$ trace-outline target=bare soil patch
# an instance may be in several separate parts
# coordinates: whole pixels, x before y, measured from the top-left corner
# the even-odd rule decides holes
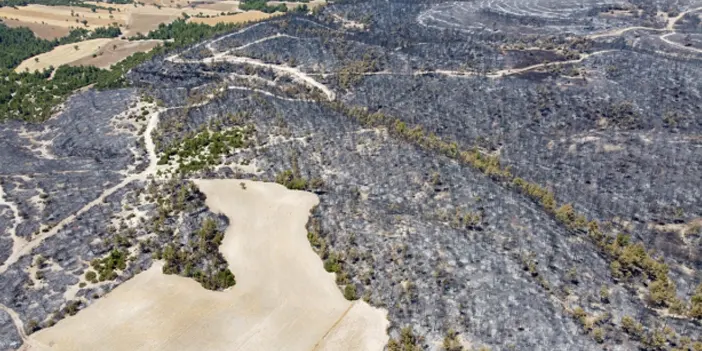
[[[155,263],[151,268],[118,287],[105,297],[79,313],[32,335],[29,344],[32,350],[95,350],[100,349],[123,350],[355,350],[382,350],[388,339],[386,313],[359,301],[353,303],[344,299],[334,280],[334,275],[324,271],[321,260],[312,250],[306,236],[305,226],[311,208],[318,203],[318,198],[310,193],[289,190],[277,184],[234,180],[203,180],[195,182],[207,196],[207,204],[212,210],[226,214],[231,221],[220,249],[237,277],[237,285],[224,292],[207,291],[191,279],[161,274],[161,263]]]

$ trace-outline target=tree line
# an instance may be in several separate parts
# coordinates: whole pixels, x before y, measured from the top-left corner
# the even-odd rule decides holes
[[[0,68],[12,69],[16,67],[23,61],[33,56],[50,51],[56,46],[74,43],[89,39],[104,38],[113,38],[121,35],[121,30],[114,26],[98,28],[91,32],[83,28],[79,28],[73,29],[67,36],[52,40],[48,40],[37,38],[31,30],[24,27],[12,28],[0,23],[0,45],[2,45],[2,50],[0,50]]]
[[[153,30],[146,35],[139,34],[128,39],[133,40],[155,39],[160,40],[173,40],[169,44],[173,47],[183,47],[197,42],[210,37],[217,33],[223,33],[240,27],[240,24],[230,23],[218,23],[213,26],[201,23],[194,23],[185,21],[189,18],[184,12],[184,17],[176,20],[168,24],[161,23],[157,29]]]
[[[50,51],[61,39],[55,42],[36,38],[28,28],[10,28],[0,24],[0,44],[3,48],[0,52],[0,122],[7,119],[16,119],[37,123],[48,119],[54,111],[54,108],[60,104],[77,89],[93,84],[96,89],[110,89],[124,87],[129,84],[124,76],[130,69],[158,55],[162,55],[169,51],[179,49],[216,35],[240,28],[241,24],[218,24],[214,26],[195,23],[188,23],[182,18],[167,25],[163,24],[147,35],[129,39],[153,39],[170,40],[148,52],[136,53],[114,65],[108,70],[87,66],[72,67],[62,66],[56,69],[51,80],[48,79],[54,70],[53,66],[41,72],[15,72],[11,70],[25,59],[40,53]],[[110,36],[116,33],[114,27],[93,31],[90,36],[101,35]],[[79,28],[68,35],[69,39],[63,39],[63,43],[88,34]]]
[[[284,4],[280,4],[273,6],[267,4],[267,0],[244,0],[239,3],[239,8],[244,11],[255,10],[261,11],[266,13],[283,12],[287,12],[287,6]]]

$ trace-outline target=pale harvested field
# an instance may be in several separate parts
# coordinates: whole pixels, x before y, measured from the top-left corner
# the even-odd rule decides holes
[[[68,64],[74,61],[96,54],[110,42],[114,40],[109,38],[100,38],[73,44],[68,44],[55,47],[52,51],[35,56],[24,61],[14,70],[17,72],[21,72],[27,69],[31,72],[37,70],[42,70],[48,68],[49,66],[58,67],[61,65]],[[78,51],[74,48],[78,45]],[[39,59],[38,63],[35,58]]]
[[[213,211],[225,213],[231,221],[220,249],[237,278],[237,285],[224,292],[207,291],[192,279],[163,275],[159,263],[118,287],[106,296],[78,314],[30,336],[26,347],[35,350],[280,350],[382,350],[388,339],[386,313],[359,301],[352,303],[345,300],[335,283],[333,275],[324,271],[321,260],[312,250],[306,236],[305,226],[310,210],[319,200],[310,193],[289,190],[277,184],[243,181],[247,190],[241,189],[239,180],[204,180],[195,182],[207,196],[207,204]]]
[[[29,71],[42,70],[50,66],[57,67],[64,65],[78,66],[83,65],[93,65],[100,68],[108,68],[112,65],[126,58],[136,52],[140,52],[148,51],[157,46],[161,42],[157,40],[139,41],[131,42],[127,40],[106,38],[94,39],[72,44],[61,45],[49,52],[38,55],[23,61],[14,71],[19,72],[29,69]],[[78,51],[74,48],[78,45]],[[93,58],[93,54],[98,55]],[[39,59],[38,63],[35,58]]]
[[[89,65],[106,69],[115,64],[125,59],[136,52],[145,52],[149,51],[160,44],[162,42],[158,40],[130,41],[117,39],[108,43],[99,50],[97,57],[88,56],[72,62],[69,64],[74,66]]]
[[[185,7],[181,8],[163,6],[161,9],[153,5],[139,6],[135,7],[131,4],[126,5],[85,2],[89,4],[115,8],[111,15],[107,10],[98,9],[93,13],[89,8],[79,7],[34,5],[22,6],[17,8],[5,7],[0,7],[0,18],[33,25],[29,27],[39,36],[56,31],[56,28],[63,28],[62,32],[66,34],[70,28],[79,27],[90,29],[107,26],[115,23],[120,26],[125,36],[131,36],[140,33],[145,34],[152,30],[158,28],[159,23],[169,23],[186,13],[191,16],[200,14],[214,16],[219,16],[223,10]],[[79,22],[83,20],[87,20],[87,27]],[[74,16],[70,16],[73,10]]]
[[[40,22],[24,22],[11,19],[3,18],[1,22],[12,28],[25,27],[29,28],[38,37],[44,39],[51,40],[62,37],[66,35],[70,32],[69,28],[61,26],[55,26],[44,24]]]
[[[208,9],[217,11],[230,12],[242,12],[239,8],[239,1],[232,1],[227,0],[223,1],[205,1],[196,3],[196,8]]]
[[[220,16],[216,17],[206,18],[200,18],[192,17],[187,21],[197,23],[203,23],[211,25],[214,25],[218,23],[244,23],[253,21],[257,21],[272,17],[281,14],[279,13],[270,14],[259,11],[248,11],[232,15]]]
[[[164,23],[169,23],[181,17],[184,12],[190,16],[197,15],[201,13],[204,15],[217,16],[222,12],[220,11],[187,7],[180,8],[170,7],[166,6],[159,8],[154,5],[139,6],[135,7],[131,4],[124,5],[120,4],[110,4],[110,6],[118,9],[123,13],[127,14],[127,19],[123,31],[125,36],[131,36],[139,33],[146,34],[150,31],[158,28],[159,24]]]
[[[0,18],[9,18],[21,21],[67,28],[74,27],[83,27],[88,29],[92,29],[98,27],[108,26],[113,23],[126,24],[128,13],[113,11],[112,15],[106,10],[97,9],[94,13],[88,8],[80,7],[58,6],[49,6],[30,4],[30,5],[18,7],[17,9],[10,7],[4,7],[0,8]],[[85,26],[81,23],[75,22],[85,20],[89,25]],[[73,10],[74,16],[70,16]]]

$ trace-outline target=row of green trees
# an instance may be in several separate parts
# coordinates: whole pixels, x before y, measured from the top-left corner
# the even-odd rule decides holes
[[[119,36],[121,32],[118,27],[111,27],[99,28],[92,32],[81,28],[72,30],[67,36],[50,41],[38,38],[27,28],[10,28],[0,23],[0,44],[2,48],[0,52],[0,121],[7,119],[18,119],[33,122],[39,122],[45,120],[51,113],[54,107],[61,103],[71,93],[77,89],[99,81],[101,86],[110,87],[122,85],[119,79],[107,71],[92,67],[78,67],[60,66],[55,72],[53,66],[43,71],[18,73],[12,70],[27,58],[49,51],[56,46],[77,42],[88,39]],[[53,73],[52,80],[48,79]]]
[[[218,23],[213,26],[200,23],[187,22],[186,19],[180,18],[168,24],[161,23],[158,28],[150,32],[146,35],[139,34],[129,39],[132,40],[154,39],[161,40],[172,40],[171,45],[175,47],[183,47],[197,42],[210,37],[218,33],[223,33],[240,27],[240,24],[230,23]]]
[[[0,122],[4,119],[17,119],[32,122],[41,122],[50,116],[52,109],[63,101],[65,97],[77,89],[97,81],[103,71],[94,67],[77,67],[61,66],[54,74],[53,79],[49,80],[53,68],[34,73],[23,72],[17,73],[8,69],[0,69]]]
[[[51,41],[36,38],[33,32],[27,28],[12,28],[0,23],[0,46],[3,48],[0,51],[0,68],[13,68],[17,66],[26,59],[32,56],[49,51],[55,46]]]
[[[256,10],[261,11],[266,13],[283,12],[287,12],[287,6],[284,4],[280,4],[273,6],[267,4],[267,0],[244,0],[240,2],[239,7],[240,9],[245,11]]]
[[[157,163],[161,165],[169,163],[174,156],[178,156],[178,166],[177,171],[181,174],[185,175],[211,167],[219,163],[222,157],[230,154],[236,149],[246,146],[255,129],[251,126],[241,128],[237,127],[222,131],[215,131],[211,132],[207,129],[195,135],[189,135],[165,149],[164,153]]]
[[[72,29],[68,35],[64,37],[54,40],[55,45],[60,45],[69,44],[91,39],[104,38],[115,38],[123,34],[118,26],[109,26],[107,27],[99,27],[91,31],[84,28],[78,28]]]
[[[0,46],[2,46],[2,50],[0,50],[0,68],[4,68],[9,69],[17,67],[21,62],[28,58],[52,50],[55,46],[79,42],[84,40],[100,38],[112,38],[117,37],[122,34],[120,28],[115,26],[101,27],[92,31],[82,28],[73,29],[68,35],[54,40],[48,40],[37,38],[31,30],[24,27],[12,28],[0,23]]]
[[[667,312],[681,317],[685,316],[697,321],[702,320],[702,284],[698,286],[688,302],[678,298],[675,284],[669,275],[669,268],[663,257],[646,248],[643,243],[634,243],[628,235],[606,233],[599,222],[594,219],[590,220],[568,203],[559,204],[550,190],[537,184],[513,175],[508,167],[501,165],[498,157],[484,154],[477,148],[463,149],[456,142],[443,140],[432,133],[427,133],[419,126],[410,126],[398,118],[378,112],[372,113],[362,108],[346,106],[343,102],[324,102],[328,106],[352,118],[366,127],[386,127],[391,134],[428,150],[432,150],[470,166],[508,188],[513,189],[532,199],[557,220],[571,230],[578,233],[587,233],[587,237],[596,245],[610,262],[611,273],[614,280],[629,283],[634,287],[648,286],[647,302],[651,308],[667,309]],[[593,337],[597,340],[603,337],[600,332],[593,332]],[[540,276],[535,270],[529,268],[533,276]],[[542,281],[542,286],[548,289],[547,281]],[[621,325],[626,332],[627,326]]]

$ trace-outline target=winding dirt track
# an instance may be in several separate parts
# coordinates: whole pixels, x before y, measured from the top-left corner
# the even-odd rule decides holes
[[[643,30],[661,32],[667,32],[660,35],[659,39],[669,45],[685,50],[700,53],[702,53],[701,49],[686,46],[668,39],[669,36],[676,34],[674,27],[687,13],[694,13],[698,11],[702,11],[702,7],[697,7],[680,12],[677,16],[668,19],[665,28],[659,28],[635,26],[616,29],[614,30],[588,35],[587,38],[592,39],[614,36],[620,36],[629,31],[636,30]]]
[[[86,205],[74,214],[64,219],[49,231],[35,237],[27,243],[17,241],[14,235],[15,243],[12,254],[0,267],[0,274],[4,273],[7,269],[21,257],[28,254],[45,239],[54,235],[68,224],[72,223],[75,219],[103,201],[108,196],[135,180],[143,180],[155,175],[157,159],[152,137],[152,133],[158,124],[160,111],[151,114],[144,134],[149,158],[149,165],[146,170],[138,174],[130,175],[118,184],[106,190],[97,198]],[[233,55],[236,50],[255,44],[254,42],[220,53],[213,45],[226,38],[246,31],[259,25],[255,24],[239,31],[228,34],[215,40],[198,44],[195,48],[204,45],[213,52],[215,56],[201,60],[184,60],[178,55],[171,56],[166,60],[177,62],[213,63],[221,61],[246,64],[268,68],[290,76],[298,82],[320,90],[324,93],[329,100],[333,100],[337,97],[332,90],[316,80],[312,76],[292,67],[270,64],[255,59]],[[702,50],[687,47],[666,38],[674,33],[673,29],[676,23],[687,13],[691,13],[702,10],[702,7],[688,10],[669,20],[665,29],[661,29],[642,27],[633,27],[618,29],[611,32],[594,34],[589,38],[596,38],[608,36],[619,35],[631,30],[636,30],[673,31],[659,36],[662,40],[669,44],[693,51],[702,52]],[[541,68],[580,62],[592,56],[608,53],[615,50],[606,50],[582,55],[579,59],[538,64],[519,69],[510,69],[502,70],[486,75],[490,78],[500,78],[518,74]],[[438,71],[416,71],[413,75],[438,74],[455,77],[476,76],[476,72],[460,71],[436,70]],[[344,339],[342,331],[331,333],[328,329],[324,332],[330,334],[328,338],[317,339],[315,343],[319,348],[330,347],[334,345],[323,346],[329,340]],[[14,311],[0,304],[1,309],[9,312],[22,336],[26,338],[21,322]],[[0,187],[0,204],[6,204],[12,208],[15,216],[15,228],[19,221],[16,205],[5,201]],[[241,270],[237,268],[235,274],[246,281],[247,269]],[[292,37],[278,34],[274,36],[256,40],[261,42],[282,37]],[[357,310],[358,303],[346,308],[349,315]],[[342,318],[334,323],[338,329],[345,329],[338,326],[346,324],[346,320]],[[340,296],[338,289],[333,283],[326,289],[331,289]],[[236,213],[227,213],[226,207],[221,207],[223,212],[235,217]],[[200,186],[207,188],[206,181],[198,181]],[[214,191],[212,198],[219,196],[227,196]],[[394,74],[387,72],[375,72],[370,74]],[[309,244],[304,242],[312,255]],[[248,267],[255,272],[257,267]],[[235,262],[238,257],[231,257],[234,261],[228,262]],[[230,87],[230,89],[241,89],[238,87]],[[98,308],[89,308],[88,310],[98,310]],[[130,284],[138,278],[124,284]],[[210,187],[206,192],[214,190]],[[143,279],[158,279],[153,277]],[[242,288],[238,285],[236,291]],[[384,336],[386,342],[388,336]]]
[[[27,338],[27,336],[25,332],[23,323],[18,314],[13,310],[1,304],[0,305],[0,310],[4,311],[9,314],[18,332],[18,333],[22,340],[26,342]]]
[[[23,221],[19,213],[18,207],[12,202],[6,200],[4,190],[0,184],[0,206],[8,206],[13,214],[13,225],[9,229],[9,233],[13,241],[13,252],[11,255],[20,250],[22,246],[26,245],[26,240],[23,238],[16,235],[16,230],[19,224]]]
[[[213,52],[214,56],[199,60],[185,60],[176,54],[165,59],[169,61],[179,63],[201,63],[210,64],[218,62],[225,62],[245,64],[267,68],[289,76],[294,80],[300,83],[319,90],[323,92],[329,100],[334,100],[336,97],[335,93],[325,85],[317,81],[309,75],[293,67],[288,66],[271,64],[255,59],[234,55],[231,53],[254,44],[270,40],[284,37],[291,38],[297,38],[289,35],[278,34],[257,40],[229,50],[221,52],[214,47],[215,44],[229,37],[240,34],[257,26],[261,23],[243,29],[239,31],[228,34],[214,40],[194,46],[191,50],[194,50],[203,45]]]
[[[4,272],[21,257],[28,254],[44,240],[55,235],[67,225],[75,221],[77,217],[83,214],[95,206],[102,203],[104,199],[133,181],[138,180],[145,180],[147,176],[155,173],[157,161],[152,137],[152,133],[158,123],[160,111],[151,114],[144,136],[149,157],[149,165],[146,170],[138,174],[134,174],[127,177],[116,185],[106,190],[98,197],[84,206],[75,213],[67,217],[62,220],[50,230],[34,237],[28,242],[18,249],[14,250],[10,256],[0,267],[0,275]]]
[[[298,69],[289,66],[266,63],[260,60],[242,56],[237,56],[234,52],[256,44],[280,38],[286,38],[301,39],[294,36],[279,33],[253,41],[237,47],[222,51],[215,48],[215,44],[225,39],[242,33],[256,27],[259,23],[236,32],[231,33],[214,40],[197,45],[192,50],[204,46],[212,52],[214,56],[199,60],[188,60],[181,58],[178,54],[168,57],[167,60],[178,63],[197,63],[212,64],[218,62],[225,62],[245,64],[268,68],[291,77],[298,82],[322,91],[330,101],[336,98],[335,92],[312,77],[317,76],[325,77],[329,74],[305,73]],[[543,68],[553,67],[582,62],[591,57],[618,51],[616,50],[602,50],[590,53],[582,53],[578,59],[542,63],[516,69],[505,69],[486,74],[474,71],[435,70],[427,71],[417,70],[410,74],[415,76],[426,75],[441,75],[458,78],[479,76],[496,79],[512,76]],[[678,16],[669,19],[666,28],[654,28],[637,26],[622,28],[607,32],[593,34],[587,37],[592,39],[610,36],[617,36],[633,30],[672,31],[676,23],[686,14],[702,10],[702,6],[682,12]],[[671,45],[692,51],[702,52],[701,50],[684,46],[666,39],[675,32],[660,35],[660,39]],[[363,73],[365,75],[408,75],[401,73],[383,71]]]

